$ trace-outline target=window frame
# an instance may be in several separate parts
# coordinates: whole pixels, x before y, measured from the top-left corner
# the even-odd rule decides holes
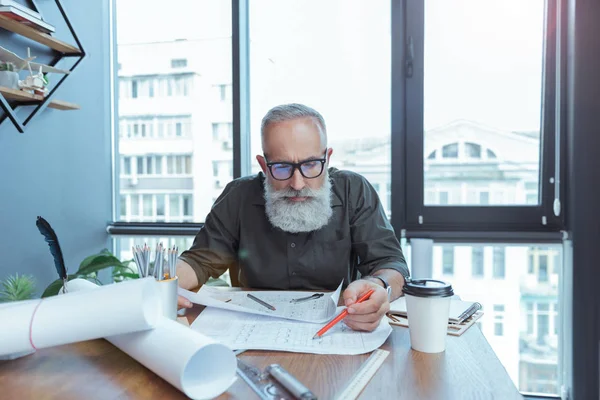
[[[555,174],[555,143],[566,144],[566,120],[563,108],[556,110],[553,105],[565,103],[566,90],[562,90],[560,99],[556,99],[555,75],[557,66],[565,72],[566,60],[564,49],[559,64],[556,58],[556,37],[554,32],[547,33],[543,79],[545,91],[540,142],[539,204],[535,206],[424,206],[422,109],[417,106],[423,101],[422,85],[423,81],[423,28],[424,8],[423,1],[391,0],[392,77],[391,82],[391,221],[398,237],[410,238],[414,237],[435,238],[436,242],[467,243],[559,243],[566,239],[562,231],[565,227],[564,210],[557,218],[552,213],[553,187],[542,184]],[[249,52],[249,0],[232,0],[232,113],[233,179],[245,176],[251,172],[250,139]],[[119,160],[118,137],[113,132],[119,132],[118,107],[118,90],[127,90],[129,98],[133,97],[133,78],[114,85],[118,72],[116,57],[115,15],[113,13],[111,36],[112,97],[113,199],[113,222],[108,224],[107,231],[112,236],[156,235],[173,236],[193,236],[203,227],[203,223],[191,222],[120,222]],[[560,152],[560,182],[566,182],[566,147],[561,145]],[[157,81],[154,90],[156,96],[161,89],[171,96],[174,89],[170,83]],[[556,18],[556,2],[548,0],[547,13],[549,20]],[[560,196],[565,211],[566,185],[561,184]],[[159,120],[156,124],[152,137],[167,137],[166,131],[159,135]],[[555,135],[556,116],[564,121],[560,124],[560,138]],[[481,148],[481,155],[489,156],[490,149]],[[142,197],[138,198],[139,213],[143,211]],[[407,69],[412,69],[412,77],[406,77]],[[140,95],[137,81],[136,98]],[[166,163],[162,174],[168,173]],[[545,215],[547,224],[540,223]],[[419,112],[421,116],[421,130],[419,126]],[[441,150],[435,154],[441,157]]]
[[[424,1],[393,1],[393,11],[398,22],[393,24],[392,41],[393,74],[398,73],[392,80],[392,136],[400,136],[396,141],[392,138],[392,159],[398,159],[397,164],[403,162],[403,167],[392,165],[393,171],[402,175],[396,178],[392,175],[392,181],[404,186],[395,190],[397,200],[392,202],[392,223],[397,230],[404,230],[408,233],[407,237],[417,237],[421,231],[443,239],[443,232],[508,232],[557,233],[564,229],[564,205],[559,216],[555,216],[553,211],[554,195],[554,185],[547,183],[555,176],[556,145],[556,118],[564,113],[563,106],[556,110],[556,75],[557,55],[556,31],[545,28],[545,38],[542,67],[543,96],[542,101],[540,138],[539,205],[473,206],[447,206],[425,205],[424,178],[423,86],[424,78]],[[552,21],[556,21],[556,4],[547,0],[545,14],[545,27]],[[565,161],[565,151],[562,145],[559,150],[560,156],[560,182],[564,182]],[[565,185],[560,185],[560,199],[563,205],[566,193]],[[559,57],[561,64],[565,61]]]

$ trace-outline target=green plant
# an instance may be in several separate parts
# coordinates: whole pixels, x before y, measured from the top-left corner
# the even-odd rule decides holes
[[[107,249],[104,249],[98,253],[88,256],[80,264],[78,270],[74,273],[68,275],[68,280],[79,278],[87,279],[97,284],[102,285],[98,278],[98,272],[108,268],[112,268],[112,277],[115,282],[120,282],[129,279],[135,279],[139,278],[137,270],[132,264],[134,264],[133,260],[121,261]],[[56,295],[62,286],[62,280],[58,279],[47,287],[41,297],[46,297]]]
[[[33,298],[35,290],[35,282],[33,277],[29,275],[18,275],[17,272],[14,276],[10,276],[1,283],[0,298],[0,302],[8,302],[26,300]]]
[[[15,66],[13,63],[9,62],[0,61],[0,71],[15,71]]]

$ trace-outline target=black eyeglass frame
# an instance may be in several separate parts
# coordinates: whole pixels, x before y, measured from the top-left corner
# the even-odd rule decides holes
[[[284,181],[292,178],[297,168],[303,177],[307,179],[313,179],[317,178],[322,175],[327,158],[327,154],[328,148],[325,148],[324,154],[324,158],[320,159],[311,159],[303,161],[298,163],[284,162],[266,162],[266,166],[267,166],[273,179],[280,181]],[[306,176],[302,170],[301,166],[306,163],[315,162],[315,161],[320,162],[321,166],[321,170],[316,176],[310,177]],[[272,165],[284,165],[292,167],[289,177],[284,179],[280,179],[275,177],[272,171]],[[264,156],[266,161],[268,159]]]

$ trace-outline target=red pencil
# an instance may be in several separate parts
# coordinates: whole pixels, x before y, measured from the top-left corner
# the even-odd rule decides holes
[[[348,315],[348,308],[347,308],[336,317],[317,332],[313,338],[314,339],[320,337],[330,329],[336,324]],[[362,303],[370,297],[374,291],[374,289],[371,289],[358,299],[356,303]]]

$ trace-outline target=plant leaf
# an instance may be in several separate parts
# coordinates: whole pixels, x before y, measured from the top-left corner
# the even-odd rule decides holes
[[[48,286],[42,294],[41,297],[42,298],[53,296],[57,295],[63,284],[63,282],[61,279],[57,279]],[[68,280],[71,280],[80,277],[76,274],[70,274],[72,275],[68,275]]]
[[[123,265],[120,260],[112,255],[101,254],[96,256],[84,265],[80,267],[77,273],[81,275],[88,274],[96,272],[96,273],[106,268],[113,267],[118,267]]]

